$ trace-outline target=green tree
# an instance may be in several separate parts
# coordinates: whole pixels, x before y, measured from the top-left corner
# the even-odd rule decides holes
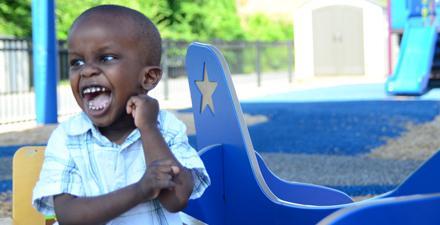
[[[31,0],[4,0],[0,2],[0,34],[11,35],[21,37],[29,37],[31,34],[32,25],[31,20]]]
[[[234,0],[149,0],[149,2],[143,2],[143,4],[135,5],[137,1],[131,1],[134,3],[130,7],[137,9],[144,13],[153,20],[161,32],[164,38],[179,40],[202,40],[217,39],[230,40],[241,39],[243,35]]]
[[[248,17],[245,21],[244,28],[246,36],[246,40],[259,41],[265,41],[286,40],[293,40],[293,24],[285,21],[273,21],[265,15],[261,14],[255,14]]]
[[[118,0],[85,0],[81,1],[61,0],[57,0],[56,14],[57,18],[57,32],[58,38],[63,39],[67,38],[67,33],[70,26],[73,21],[81,12],[90,7],[102,4],[112,4],[123,5],[140,11],[153,20],[164,38],[178,40],[202,40],[217,39],[230,40],[243,39],[244,35],[241,27],[234,0],[146,0],[140,1]]]
[[[235,0],[139,0],[135,1],[131,0],[84,0],[80,1],[64,0],[56,0],[56,23],[57,37],[62,40],[67,38],[68,31],[74,19],[78,16],[85,10],[90,7],[102,4],[114,4],[126,6],[140,11],[152,19],[157,26],[164,38],[178,40],[195,41],[193,40],[206,41],[215,39],[226,40],[275,40],[292,39],[292,26],[288,23],[275,23],[265,16],[261,15],[254,15],[246,19],[244,25],[240,24],[240,19],[237,12]],[[13,35],[19,37],[31,37],[31,0],[4,0],[0,2],[0,34]]]
[[[98,5],[100,1],[90,0],[75,1],[67,0],[56,0],[56,7],[55,12],[56,18],[56,22],[57,38],[61,40],[67,39],[68,31],[72,23],[76,17],[80,15],[83,11],[95,5]]]
[[[210,36],[216,38],[229,41],[233,40],[237,40],[244,39],[244,33],[242,27],[240,23],[240,18],[237,13],[236,4],[234,0],[216,0],[212,1],[209,1],[205,9],[207,14],[206,23],[211,29],[207,31]]]

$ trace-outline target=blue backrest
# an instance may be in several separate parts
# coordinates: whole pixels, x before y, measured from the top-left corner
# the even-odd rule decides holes
[[[241,149],[246,149],[253,148],[249,133],[243,118],[243,114],[234,89],[230,89],[229,86],[233,86],[228,66],[220,52],[212,46],[200,43],[193,43],[188,47],[186,61],[186,67],[193,105],[193,112],[196,123],[195,124],[197,135],[197,147],[200,149],[210,145],[220,143],[226,145],[231,145]],[[202,94],[201,86],[205,86],[207,90],[204,97]]]
[[[352,201],[347,195],[334,190],[307,184],[288,183],[274,177],[264,164],[259,162],[255,153],[232,82],[230,72],[222,54],[214,46],[198,43],[193,43],[188,48],[186,60],[186,67],[191,94],[197,139],[197,149],[204,149],[201,155],[212,181],[212,185],[200,199],[190,201],[185,211],[190,215],[209,224],[271,224],[291,224],[293,217],[297,223],[308,224],[314,224],[322,218],[338,208],[332,206],[323,208],[306,206],[301,204],[313,204],[322,205],[319,200],[328,204],[344,204]],[[295,195],[301,195],[306,193],[304,188],[310,189],[310,193],[319,193],[327,193],[324,197],[316,198],[305,195],[295,199]],[[282,198],[276,195],[265,181],[266,179],[273,183]],[[283,190],[292,194],[283,194]],[[333,198],[334,194],[338,198]],[[330,203],[328,199],[332,199]]]

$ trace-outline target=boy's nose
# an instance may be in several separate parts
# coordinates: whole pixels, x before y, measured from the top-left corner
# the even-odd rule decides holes
[[[97,75],[100,73],[100,69],[96,66],[92,64],[85,64],[80,72],[80,75],[84,77],[88,77],[92,76]]]

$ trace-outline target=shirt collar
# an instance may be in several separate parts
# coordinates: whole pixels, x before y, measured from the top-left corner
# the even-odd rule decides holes
[[[81,112],[81,113],[73,117],[65,126],[65,130],[68,136],[75,136],[83,134],[94,128],[94,126],[92,122],[84,112]]]
[[[102,137],[102,136],[93,124],[93,123],[87,115],[83,112],[81,112],[81,113],[73,117],[71,121],[66,124],[65,125],[65,130],[68,136],[76,136],[84,134],[87,132],[91,131],[95,137],[96,136]],[[126,143],[127,141],[130,143],[140,138],[140,133],[138,129],[135,129],[127,138]],[[161,128],[162,113],[159,113],[157,123],[160,130]]]

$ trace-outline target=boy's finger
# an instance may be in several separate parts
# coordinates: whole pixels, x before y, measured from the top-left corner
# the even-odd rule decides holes
[[[176,185],[176,183],[171,180],[170,180],[166,183],[168,183],[167,186],[169,188],[174,188]]]
[[[171,166],[165,165],[161,165],[156,167],[157,168],[157,172],[158,171],[161,173],[171,174],[172,172]]]
[[[158,181],[163,181],[170,180],[172,179],[172,175],[171,175],[168,173],[158,173],[157,175],[156,173],[155,179]]]
[[[170,189],[175,187],[176,186],[175,182],[174,182],[171,180],[162,180],[158,182],[157,183],[157,188],[161,188],[159,189],[166,188],[170,188]]]
[[[151,166],[167,166],[169,167],[173,165],[173,161],[168,159],[166,160],[156,160],[151,163]]]
[[[127,113],[129,114],[136,109],[136,105],[137,105],[139,100],[137,96],[131,96],[127,102],[126,107]]]
[[[130,98],[127,102],[126,106],[126,110],[127,114],[131,114],[133,110],[133,108],[135,105],[132,98]]]
[[[180,173],[180,168],[176,166],[171,166],[171,168],[173,175],[176,175]]]
[[[174,176],[179,173],[180,169],[176,166],[163,165],[159,166],[156,166],[155,169],[157,172],[172,175],[170,176]]]
[[[158,170],[163,173],[171,174],[173,176],[177,175],[178,174],[179,174],[181,169],[177,166],[173,165],[161,165],[157,167]]]

